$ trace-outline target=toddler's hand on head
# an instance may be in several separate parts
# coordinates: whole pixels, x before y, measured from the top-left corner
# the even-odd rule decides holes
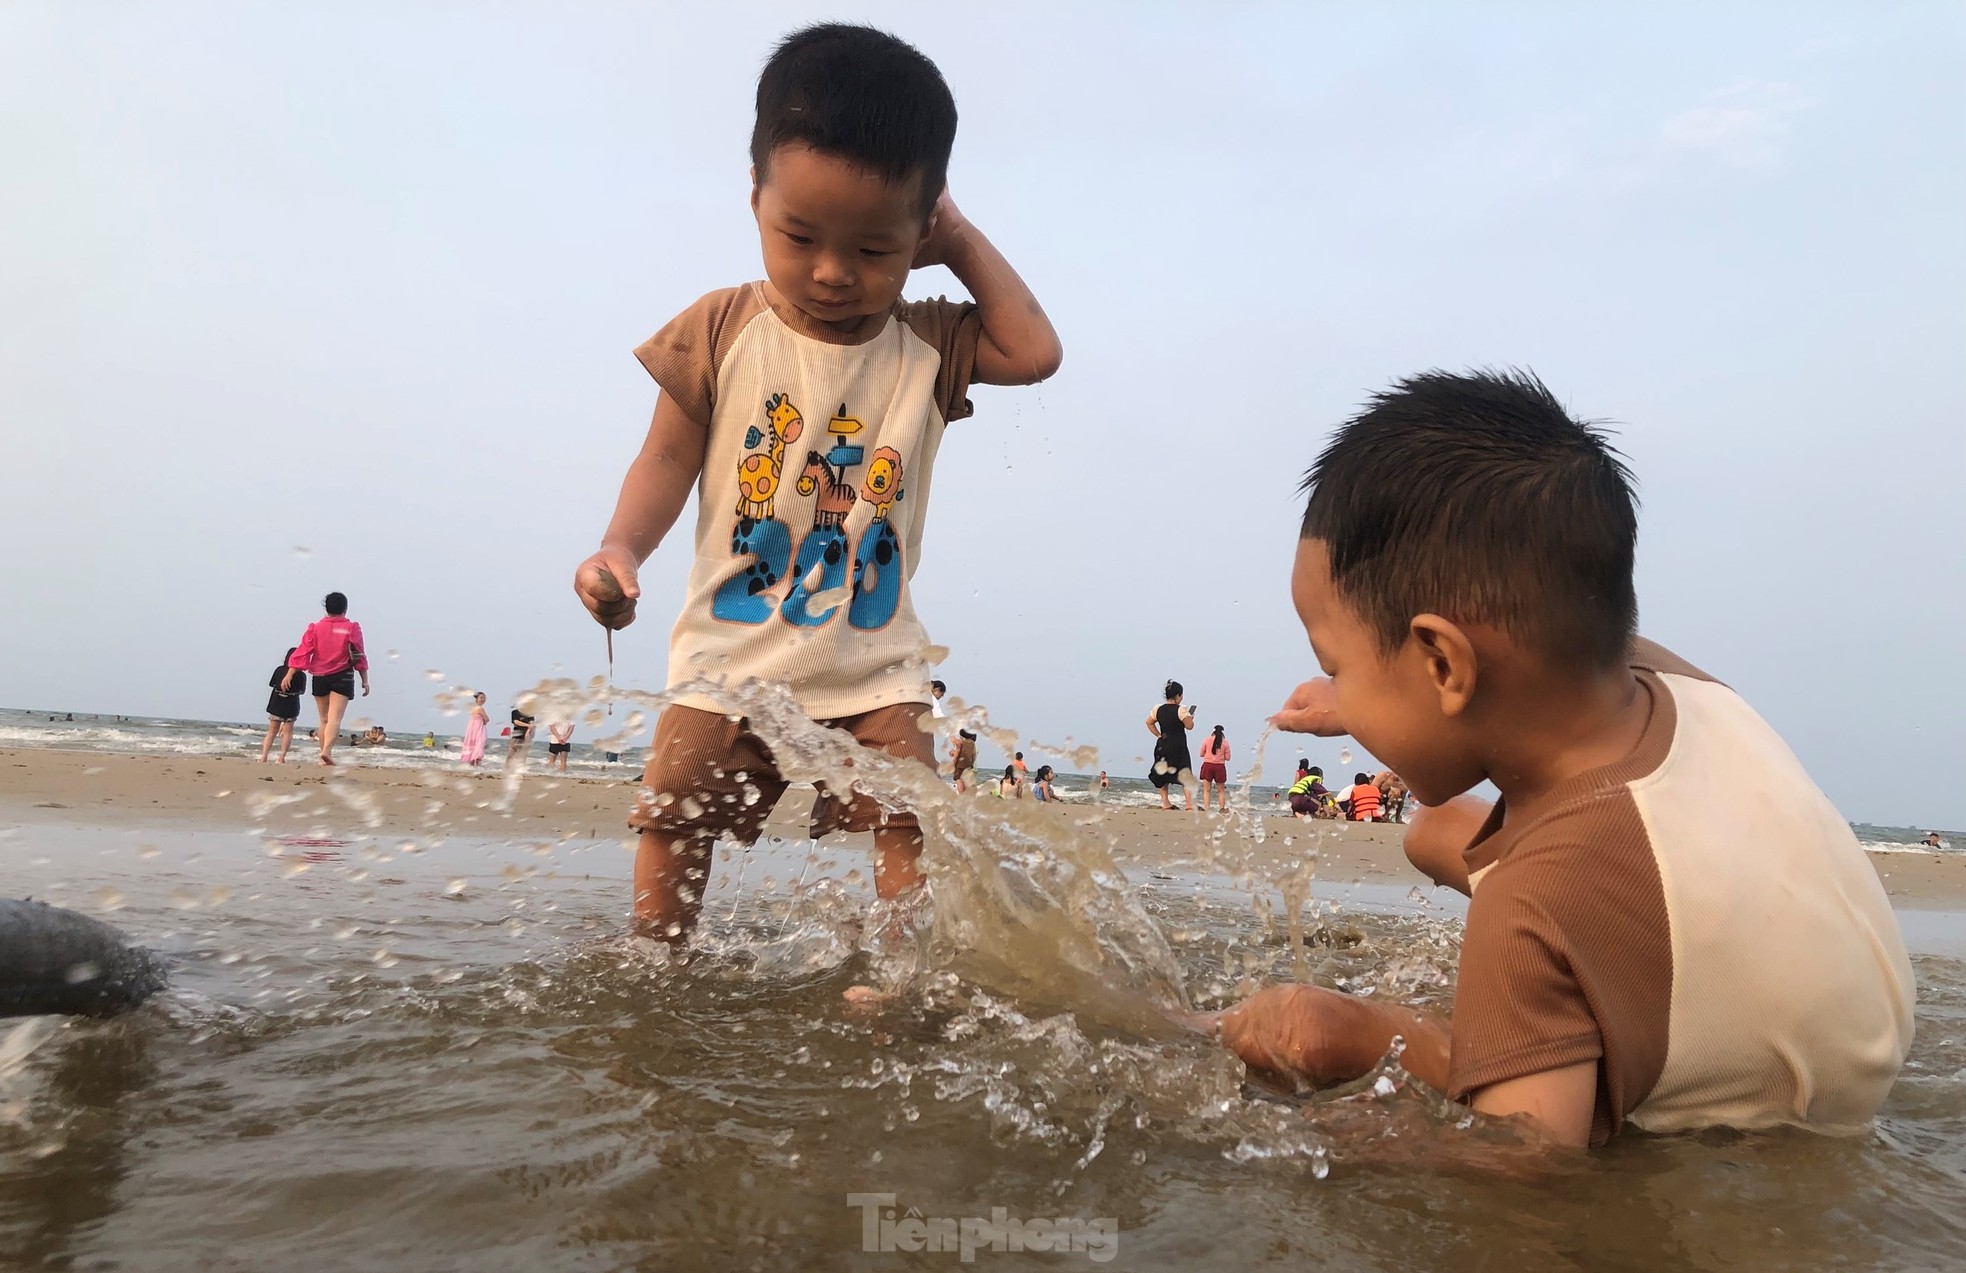
[[[945,187],[931,214],[931,224],[928,236],[918,251],[911,265],[912,270],[948,262],[952,247],[967,230],[967,222]]]
[[[1329,678],[1319,677],[1301,684],[1290,694],[1281,710],[1270,718],[1270,724],[1281,731],[1329,737],[1343,735],[1348,732],[1338,716],[1335,686]]]
[[[623,629],[634,621],[639,589],[637,565],[630,553],[617,547],[605,546],[585,560],[577,569],[573,587],[582,602],[597,621],[611,630]]]

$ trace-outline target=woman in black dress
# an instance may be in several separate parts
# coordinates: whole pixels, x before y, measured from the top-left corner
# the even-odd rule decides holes
[[[1187,811],[1194,811],[1194,791],[1196,784],[1193,774],[1187,734],[1195,725],[1194,709],[1182,707],[1183,688],[1178,681],[1169,680],[1164,687],[1165,701],[1147,718],[1146,726],[1157,739],[1149,780],[1159,790],[1163,809],[1172,809],[1169,787],[1178,782],[1185,791]]]
[[[295,672],[293,684],[283,690],[282,683],[290,670],[284,658],[270,676],[268,684],[271,690],[267,705],[269,723],[262,745],[260,763],[266,763],[276,735],[280,740],[280,752],[277,763],[284,763],[291,744],[294,724],[299,712],[300,701],[307,689],[305,673]],[[287,652],[288,660],[293,656],[294,647]]]

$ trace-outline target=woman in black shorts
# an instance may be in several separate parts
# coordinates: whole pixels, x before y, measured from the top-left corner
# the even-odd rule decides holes
[[[262,745],[259,763],[266,763],[276,736],[280,738],[280,752],[277,762],[284,764],[291,744],[294,725],[299,713],[300,700],[307,688],[305,674],[296,672],[293,684],[283,689],[283,683],[289,670],[287,661],[294,654],[294,648],[290,648],[287,655],[273,671],[268,682],[271,692],[267,704],[269,723]]]

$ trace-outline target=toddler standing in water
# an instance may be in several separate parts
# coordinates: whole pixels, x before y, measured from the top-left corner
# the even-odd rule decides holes
[[[671,644],[670,686],[707,678],[784,683],[807,714],[878,750],[935,765],[933,737],[923,726],[932,699],[920,654],[928,642],[908,592],[918,560],[931,471],[945,426],[970,414],[970,384],[1034,384],[1057,370],[1061,345],[1037,300],[1000,253],[949,200],[945,175],[958,121],[954,100],[935,65],[905,42],[866,27],[826,24],[795,32],[771,56],[757,84],[750,205],[761,239],[766,279],[703,296],[635,352],[661,390],[645,443],[630,467],[601,548],[577,569],[575,591],[600,623],[621,629],[635,617],[638,568],[667,535],[693,489],[699,497],[694,562]],[[644,776],[646,791],[630,822],[639,830],[633,913],[654,935],[681,940],[696,923],[715,840],[754,841],[785,786],[766,745],[713,694],[685,696],[661,713]],[[852,791],[821,794],[812,831],[873,831],[878,895],[892,899],[915,885],[922,838],[916,817]],[[901,300],[911,268],[945,263],[975,296],[974,302]]]
[[[1889,1090],[1912,1042],[1913,977],[1889,899],[1851,830],[1774,731],[1732,690],[1635,633],[1635,509],[1627,472],[1598,431],[1577,423],[1529,376],[1426,374],[1401,383],[1344,426],[1316,462],[1292,580],[1294,602],[1325,678],[1300,685],[1274,723],[1303,733],[1348,734],[1394,769],[1424,806],[1404,837],[1408,859],[1438,882],[1470,894],[1451,1021],[1305,984],[1270,988],[1218,1017],[1220,1035],[1250,1067],[1319,1087],[1369,1074],[1400,1035],[1408,1072],[1485,1114],[1523,1116],[1558,1143],[1601,1145],[1628,1123],[1650,1131],[1782,1125],[1849,1133],[1866,1126]],[[1462,794],[1487,779],[1501,792],[1495,805]],[[1353,804],[1374,789],[1361,774]]]

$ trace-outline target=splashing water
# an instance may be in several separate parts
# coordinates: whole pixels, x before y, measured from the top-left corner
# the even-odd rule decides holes
[[[1169,1030],[1168,1012],[1185,1012],[1190,1005],[1174,953],[1099,839],[1037,807],[961,797],[928,767],[864,749],[847,734],[812,722],[782,686],[697,681],[663,693],[614,691],[650,711],[686,695],[715,700],[765,742],[786,781],[858,789],[890,810],[912,810],[922,824],[930,892],[928,962],[1028,1002],[1053,1004],[1116,1025],[1158,1034]],[[572,718],[591,701],[571,680],[542,681],[533,691],[538,711]],[[984,712],[955,703],[952,716],[989,730]],[[878,908],[868,925],[875,933],[889,927]],[[805,917],[791,914],[787,922],[810,936]],[[801,869],[801,883],[818,850],[815,845]],[[507,777],[509,801],[519,777],[515,772]]]

